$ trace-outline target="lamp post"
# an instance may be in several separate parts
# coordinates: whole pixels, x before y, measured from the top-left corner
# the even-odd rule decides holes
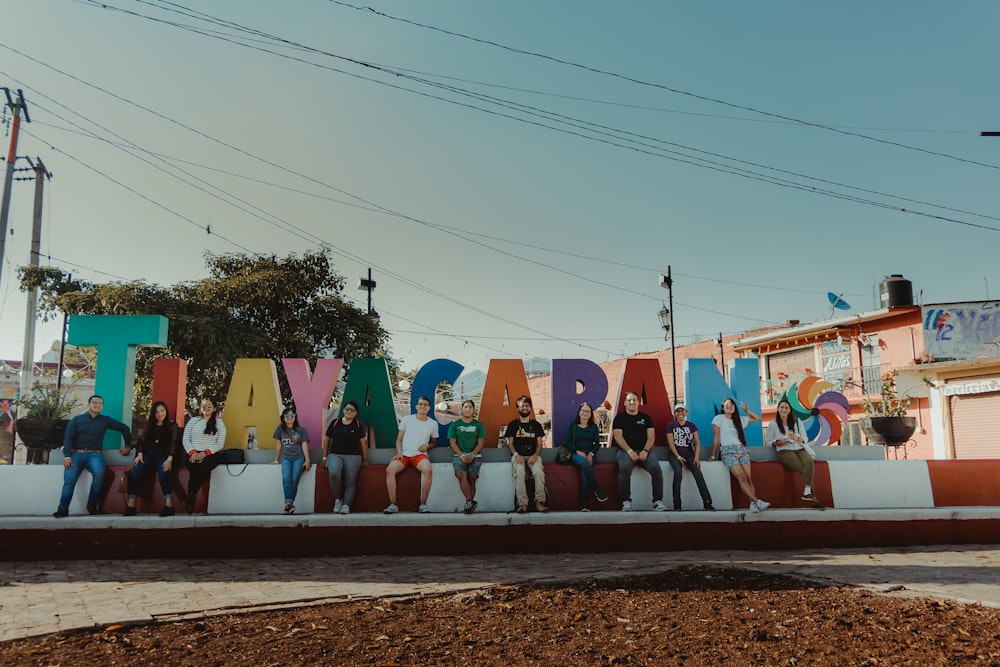
[[[674,333],[673,318],[672,286],[673,282],[671,272],[671,268],[668,264],[668,270],[666,275],[660,275],[660,286],[665,287],[668,291],[668,296],[669,308],[665,305],[658,313],[661,326],[664,330],[665,334],[665,342],[669,336],[671,348],[671,364],[673,387],[673,391],[672,398],[675,403],[678,399]]]

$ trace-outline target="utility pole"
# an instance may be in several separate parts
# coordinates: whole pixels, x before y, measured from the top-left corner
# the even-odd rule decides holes
[[[10,90],[4,86],[3,90],[6,96],[8,107],[12,110],[13,116],[11,135],[7,160],[3,194],[0,206],[0,281],[2,281],[2,259],[5,255],[5,250],[9,215],[11,191],[15,163],[17,158],[17,147],[19,135],[21,113],[23,112],[26,121],[30,123],[30,117],[23,96],[23,92],[19,89],[17,93],[17,102],[13,98]]]
[[[373,309],[372,294],[376,286],[376,282],[372,278],[372,271],[369,267],[367,279],[363,278],[358,278],[358,290],[367,291],[367,313],[369,316],[377,319],[379,316],[377,312]]]
[[[31,289],[28,294],[27,304],[20,390],[20,395],[25,398],[32,391],[34,345],[37,303],[37,289]],[[31,248],[29,258],[29,266],[36,268],[39,264],[40,241],[44,184],[46,179],[51,179],[52,174],[47,171],[41,159],[37,158],[37,165],[28,158],[28,161],[35,173],[35,194]]]
[[[720,369],[722,373],[725,380],[726,370],[724,354],[724,346],[723,335],[720,331],[718,341],[718,345],[720,349]]]
[[[671,266],[668,264],[668,270],[666,275],[660,275],[660,286],[666,288],[668,292],[669,307],[660,310],[661,327],[669,334],[671,347],[671,361],[673,384],[673,392],[672,399],[675,404],[679,399],[677,391],[677,378],[675,352],[675,345],[673,315],[673,300]]]

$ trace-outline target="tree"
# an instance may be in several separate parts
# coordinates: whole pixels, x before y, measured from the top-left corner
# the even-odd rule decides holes
[[[224,397],[237,358],[270,358],[276,361],[283,387],[287,388],[280,359],[334,357],[344,359],[346,369],[356,357],[386,357],[391,369],[397,366],[387,347],[389,334],[372,318],[343,298],[345,279],[334,270],[326,250],[296,256],[225,254],[204,254],[210,277],[163,287],[143,281],[96,283],[78,280],[58,269],[46,267],[21,267],[17,270],[23,290],[39,288],[39,314],[46,321],[64,312],[71,314],[160,314],[170,319],[167,349],[140,348],[137,358],[136,407],[148,406],[151,389],[153,359],[162,357],[181,358],[188,361],[188,395]]]

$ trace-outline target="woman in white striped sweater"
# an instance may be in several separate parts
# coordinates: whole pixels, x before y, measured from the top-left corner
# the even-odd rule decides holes
[[[219,465],[220,453],[224,446],[226,434],[225,423],[217,416],[214,400],[206,397],[201,402],[200,415],[193,418],[186,423],[182,440],[182,446],[187,458],[187,466],[189,473],[188,492],[183,501],[189,514],[193,512],[196,496],[201,487],[211,474],[212,470]]]

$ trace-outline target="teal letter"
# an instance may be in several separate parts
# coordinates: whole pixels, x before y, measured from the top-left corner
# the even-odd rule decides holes
[[[738,405],[744,401],[755,414],[760,415],[760,389],[758,360],[738,358],[729,362],[729,386],[718,369],[714,359],[684,359],[684,375],[685,397],[690,419],[699,429],[703,452],[711,450],[713,435],[711,423],[715,415],[721,413],[721,404],[727,397],[736,400]],[[745,431],[748,446],[763,445],[763,435],[760,420],[748,426]],[[746,416],[740,408],[740,416]]]
[[[131,428],[135,378],[135,359],[137,346],[163,347],[167,344],[168,321],[165,317],[157,315],[146,316],[130,315],[71,315],[69,319],[68,343],[79,346],[97,348],[98,359],[94,393],[104,397],[103,414],[122,421]],[[120,447],[121,435],[110,430],[105,436],[104,449],[116,449]]]

